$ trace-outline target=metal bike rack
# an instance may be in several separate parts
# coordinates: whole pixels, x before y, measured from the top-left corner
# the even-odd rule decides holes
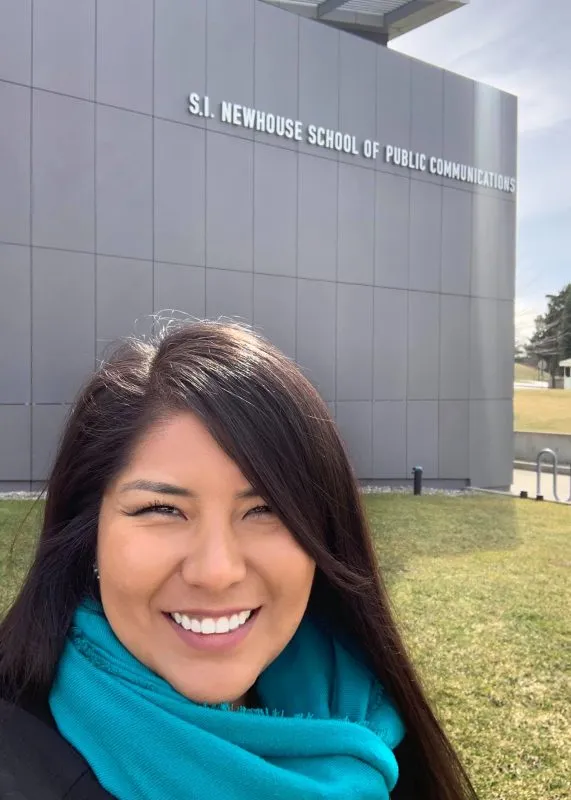
[[[559,469],[558,458],[556,452],[549,448],[545,448],[538,453],[537,460],[537,464],[536,471],[537,475],[536,490],[536,500],[541,501],[545,498],[541,492],[541,479],[542,473],[541,471],[542,461],[547,458],[552,459],[553,465],[553,495],[557,503],[571,503],[571,488],[568,500],[561,500],[558,495],[557,489],[558,467]]]

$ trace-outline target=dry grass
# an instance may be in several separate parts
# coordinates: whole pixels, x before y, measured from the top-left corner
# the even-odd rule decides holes
[[[514,381],[534,381],[539,379],[538,374],[537,368],[524,364],[516,363],[514,365]]]
[[[571,540],[571,513],[568,507],[505,498],[475,497],[415,497],[391,495],[367,498],[367,502],[392,599],[413,656],[440,717],[468,769],[481,800],[567,800],[571,795]]]
[[[535,431],[557,433],[571,433],[571,391],[559,389],[517,389],[514,394],[514,427],[516,431]]]
[[[571,511],[568,507],[497,497],[410,496],[393,494],[365,496],[380,560],[394,606],[408,645],[436,711],[469,772],[481,800],[568,800],[571,795],[571,612]],[[9,549],[30,503],[0,501],[0,610],[12,600],[32,551],[39,520],[33,514],[23,528],[12,557]]]

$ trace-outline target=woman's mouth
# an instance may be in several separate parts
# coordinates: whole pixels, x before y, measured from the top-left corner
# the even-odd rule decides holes
[[[253,626],[261,609],[259,608],[238,610],[219,616],[212,615],[208,616],[180,611],[171,612],[165,615],[182,639],[188,644],[198,649],[213,650],[225,649],[234,647],[244,639]]]

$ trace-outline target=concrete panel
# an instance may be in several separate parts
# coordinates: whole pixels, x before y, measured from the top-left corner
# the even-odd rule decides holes
[[[514,327],[514,303],[510,301],[497,301],[497,332],[495,357],[497,361],[497,397],[503,399],[509,399],[513,397],[513,361],[515,332]]]
[[[435,294],[410,292],[408,296],[408,392],[407,397],[411,400],[430,400],[438,398],[439,386],[439,363],[440,319],[439,296]]]
[[[96,132],[96,196],[97,218],[96,245],[98,253],[144,259],[152,257],[152,227],[153,217],[152,192],[152,120],[141,115],[101,106],[98,110]]]
[[[336,79],[332,81],[331,76],[339,76],[340,52],[340,35],[339,31],[300,17],[299,24],[299,120],[339,131],[339,87]],[[320,156],[337,161],[338,155],[336,151],[318,147]],[[317,146],[300,142],[300,152],[314,153]]]
[[[412,59],[411,64],[411,150],[422,152],[437,157],[443,156],[444,81],[443,71],[431,65]],[[435,183],[441,183],[442,179],[436,175],[432,175],[427,172],[418,172],[418,176]]]
[[[470,282],[472,247],[472,192],[445,187],[443,191],[442,206],[442,249],[441,272],[441,292],[462,295],[470,295]]]
[[[94,100],[95,84],[95,34],[96,0],[34,0],[33,9],[34,42],[33,61],[33,85],[37,88],[41,88],[90,100]]]
[[[444,479],[467,479],[469,475],[469,400],[444,400],[439,403],[439,478]]]
[[[33,251],[32,284],[32,394],[34,403],[71,403],[84,380],[94,367],[95,293],[94,255],[36,248]]]
[[[205,148],[205,132],[199,129],[155,119],[154,142],[155,155],[154,162],[154,252],[156,260],[199,266],[205,265],[205,227],[206,223],[205,206],[206,179]]]
[[[254,0],[242,0],[238,3],[233,0],[208,0],[207,11],[207,45],[206,49],[207,63],[207,93],[215,107],[223,101],[227,101],[253,107],[254,99]],[[245,128],[230,126],[221,122],[219,113],[214,111],[216,118],[208,121],[208,129],[221,131],[245,138],[253,139],[253,132]]]
[[[498,292],[498,272],[500,268],[500,216],[505,201],[480,193],[474,193],[472,211],[472,271],[471,294],[482,297],[495,298]]]
[[[351,34],[341,33],[340,40],[339,104],[339,129],[356,137],[358,150],[365,139],[375,139],[377,112],[376,106],[377,74],[377,45],[363,40]],[[352,163],[363,163],[363,157],[344,153],[340,155],[341,161]],[[368,167],[373,166],[367,162]]]
[[[336,280],[337,246],[338,166],[326,159],[313,156],[299,155],[298,189],[298,276],[307,278]]]
[[[506,93],[502,93],[501,126],[501,134],[502,138],[501,151],[501,170],[503,174],[512,177],[517,177],[517,168],[518,154],[517,139],[518,117],[518,100],[516,96]]]
[[[410,214],[409,199],[411,183],[409,179],[385,173],[379,173],[376,177],[375,246],[375,285],[389,288],[408,288],[409,278],[409,226]]]
[[[153,109],[153,0],[97,0],[97,98],[99,102],[151,115]]]
[[[3,0],[1,9],[0,40],[0,79],[30,85],[31,79],[32,13],[31,15],[32,0]]]
[[[438,479],[438,452],[439,436],[438,401],[413,401],[407,403],[407,475],[410,475],[414,466],[421,466],[424,471],[424,479]]]
[[[471,303],[470,361],[470,399],[486,399],[497,398],[499,390],[498,381],[499,370],[498,365],[497,337],[498,323],[497,301],[488,299],[472,298]]]
[[[159,117],[201,127],[204,127],[204,120],[192,115],[188,112],[187,97],[194,91],[202,96],[206,95],[206,0],[155,0],[155,53],[154,76],[154,114]]]
[[[470,404],[469,418],[470,454],[470,478],[472,486],[484,488],[491,487],[506,487],[511,484],[513,467],[514,438],[513,429],[513,406],[511,400],[472,400]]]
[[[497,296],[502,299],[513,300],[515,293],[516,249],[516,214],[517,208],[514,202],[504,200],[496,206],[499,217],[499,245],[497,283]]]
[[[474,119],[475,141],[475,164],[482,169],[501,172],[502,163],[501,159],[502,145],[502,94],[499,90],[485,84],[477,83],[474,88]]]
[[[0,124],[0,241],[18,244],[30,244],[30,89],[0,82],[0,105],[3,119],[9,120],[9,124]]]
[[[255,2],[255,69],[254,104],[256,108],[297,120],[299,103],[298,92],[299,18],[296,14],[285,14],[268,4]],[[297,140],[264,133],[255,133],[255,139],[281,147],[298,150]]]
[[[59,443],[67,417],[70,411],[70,405],[41,405],[32,407],[32,480],[43,481],[48,478],[56,456]]]
[[[339,164],[338,228],[338,279],[342,281],[372,285],[374,280],[375,222],[375,175],[374,171],[344,164]]]
[[[28,247],[0,244],[0,341],[4,344],[0,348],[0,403],[30,403],[31,353],[31,288],[30,251]]]
[[[470,299],[466,297],[442,295],[440,299],[440,363],[439,396],[441,400],[464,400],[469,398],[470,394]]]
[[[422,181],[411,180],[410,209],[410,243],[409,288],[422,291],[440,291],[440,274],[442,255],[442,190],[440,186],[432,185]]]
[[[372,402],[338,402],[336,404],[336,422],[343,440],[348,450],[350,460],[357,478],[362,480],[372,477]]]
[[[22,405],[0,405],[0,481],[23,481],[30,480],[31,474],[31,432],[30,407]]]
[[[99,356],[109,342],[125,336],[149,333],[152,327],[153,295],[153,271],[151,262],[99,256],[97,260],[96,331]]]
[[[314,384],[325,399],[331,401],[335,399],[336,349],[336,288],[334,283],[308,280],[299,280],[297,284],[297,361],[310,381]]]
[[[374,291],[374,400],[402,400],[406,398],[407,386],[407,352],[408,322],[407,291],[377,288]]]
[[[293,360],[296,356],[296,282],[294,278],[260,275],[254,275],[254,324],[261,333]]]
[[[394,478],[408,478],[407,472],[406,453],[406,403],[402,401],[373,402],[373,477],[377,479]]]
[[[207,136],[207,187],[206,204],[207,266],[211,267],[249,271],[253,269],[253,144],[234,137],[209,132]]]
[[[337,401],[354,400],[372,400],[373,379],[372,373],[373,343],[373,292],[371,287],[339,284],[337,291],[337,390],[336,397]]]
[[[33,245],[93,252],[95,243],[95,178],[94,103],[42,91],[35,91],[33,98],[33,118],[32,231]]]
[[[189,315],[201,319],[205,318],[205,269],[201,267],[184,266],[176,264],[156,263],[154,270],[154,312],[182,312],[165,314],[167,316],[184,318]]]
[[[411,60],[403,55],[383,47],[377,47],[377,140],[381,143],[402,147],[406,149],[410,148],[411,114]],[[376,162],[377,168],[403,174],[403,168],[385,164],[382,152]]]
[[[258,272],[294,276],[297,270],[297,202],[298,190],[296,153],[279,148],[257,144],[254,151],[254,270]]]
[[[217,319],[221,317],[230,317],[244,323],[252,325],[253,320],[253,273],[240,272],[212,269],[206,269],[206,318],[211,319]]]
[[[443,154],[446,159],[469,165],[475,165],[474,91],[475,83],[469,79],[451,72],[444,72],[444,131]],[[450,178],[445,178],[445,184],[453,184]]]

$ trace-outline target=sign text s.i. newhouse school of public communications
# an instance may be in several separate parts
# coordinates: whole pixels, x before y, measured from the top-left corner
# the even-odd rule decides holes
[[[509,176],[424,153],[414,151],[392,144],[382,144],[369,138],[359,142],[354,135],[312,124],[306,125],[301,121],[223,100],[219,106],[220,121],[231,126],[244,128],[311,145],[373,160],[381,157],[387,163],[444,177],[509,193],[516,193],[516,177]],[[211,109],[210,97],[191,92],[188,98],[188,112],[194,116],[214,119],[215,115]]]

